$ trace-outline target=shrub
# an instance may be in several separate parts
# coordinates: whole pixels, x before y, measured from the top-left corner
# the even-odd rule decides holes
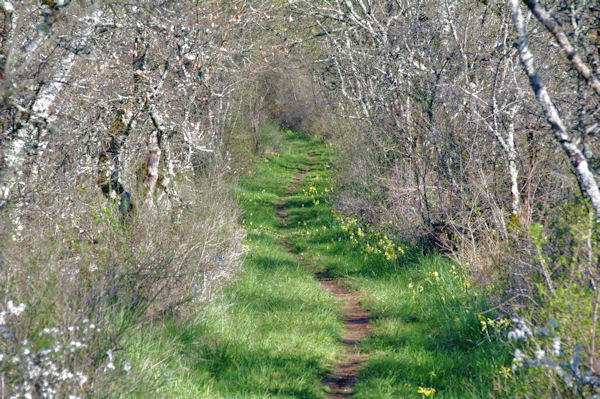
[[[48,197],[23,210],[19,222],[23,226],[17,235],[7,212],[1,214],[0,258],[2,273],[0,277],[0,310],[3,339],[0,343],[0,379],[8,396],[45,397],[114,397],[135,385],[133,376],[127,377],[130,367],[120,354],[120,343],[135,329],[166,314],[188,319],[200,317],[207,302],[218,289],[233,279],[242,254],[243,233],[238,227],[236,206],[222,177],[213,174],[200,179],[183,179],[172,187],[179,197],[155,202],[151,207],[141,201],[135,203],[135,213],[122,214],[117,203],[96,193],[74,188],[62,192],[60,197]]]

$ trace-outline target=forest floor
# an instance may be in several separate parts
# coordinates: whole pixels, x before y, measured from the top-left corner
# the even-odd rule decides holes
[[[446,258],[395,242],[386,233],[341,216],[332,209],[334,187],[330,148],[289,131],[284,133],[279,148],[260,161],[239,183],[238,198],[244,211],[242,223],[247,232],[248,254],[238,281],[207,309],[205,319],[185,326],[172,322],[141,332],[128,349],[129,354],[152,371],[157,397],[182,398],[362,398],[489,398],[508,376],[500,372],[510,365],[510,355],[480,322],[485,319],[485,303],[454,264]]]

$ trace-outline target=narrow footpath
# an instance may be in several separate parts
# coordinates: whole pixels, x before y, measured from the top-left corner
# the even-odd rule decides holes
[[[337,280],[331,277],[327,272],[323,271],[316,265],[312,265],[305,260],[303,256],[296,254],[296,258],[299,263],[304,265],[312,271],[324,290],[328,291],[340,302],[344,304],[341,313],[341,319],[344,324],[344,334],[340,337],[345,346],[345,352],[341,353],[334,369],[323,378],[322,383],[326,388],[329,398],[350,398],[354,393],[354,388],[361,365],[367,358],[366,353],[360,351],[356,344],[365,338],[370,331],[369,314],[360,304],[358,292],[350,292]],[[295,191],[304,177],[312,166],[313,155],[309,153],[309,163],[307,167],[297,174],[287,191],[279,200],[280,204],[277,208],[277,215],[281,219],[283,226],[287,226],[289,214],[285,205],[287,199],[291,193]],[[284,247],[291,250],[292,246],[288,237],[282,237]]]
[[[164,381],[156,392],[156,398],[245,399],[316,399],[333,398],[380,399],[411,398],[455,399],[495,397],[508,375],[500,373],[510,367],[511,355],[500,341],[491,339],[482,328],[480,318],[485,304],[456,265],[442,256],[399,242],[385,225],[372,226],[334,209],[340,191],[334,187],[336,171],[332,163],[334,148],[291,131],[282,131],[278,138],[240,179],[235,191],[241,210],[240,223],[246,234],[246,257],[235,282],[208,307],[205,319],[192,326],[166,326],[154,341],[162,343],[162,347],[154,348],[157,381]]]
[[[342,310],[342,319],[344,323],[345,332],[341,339],[346,346],[346,350],[340,361],[336,366],[334,370],[325,377],[322,382],[328,389],[331,398],[346,398],[351,397],[354,393],[354,386],[357,380],[357,375],[361,368],[363,362],[367,359],[367,355],[359,350],[356,345],[366,337],[370,330],[369,315],[363,307],[359,304],[358,295],[354,292],[349,292],[337,281],[333,279],[325,273],[319,272],[315,274],[321,283],[323,288],[329,291],[339,300],[345,302],[345,306]]]

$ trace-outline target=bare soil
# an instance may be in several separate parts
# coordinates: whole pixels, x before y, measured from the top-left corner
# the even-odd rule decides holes
[[[345,333],[341,338],[346,347],[345,353],[341,356],[339,361],[334,370],[325,377],[321,382],[328,388],[329,398],[350,398],[354,393],[354,387],[361,365],[367,358],[366,354],[360,352],[356,344],[368,335],[370,328],[369,320],[370,316],[360,304],[358,298],[358,293],[354,292],[349,292],[341,285],[339,281],[333,279],[325,273],[319,272],[315,274],[323,288],[329,291],[340,301],[345,301],[345,305],[342,311],[342,319],[344,322]]]

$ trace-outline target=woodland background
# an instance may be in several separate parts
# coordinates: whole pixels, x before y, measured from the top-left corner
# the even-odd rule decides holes
[[[522,318],[521,333],[532,336],[530,359],[546,366],[518,383],[538,384],[540,396],[555,394],[591,396],[600,392],[598,322],[599,289],[598,258],[600,88],[600,7],[596,1],[406,0],[275,0],[171,1],[1,0],[0,5],[0,195],[0,370],[3,393],[61,397],[68,392],[89,397],[95,391],[118,397],[136,380],[113,379],[113,349],[129,332],[158,317],[200,318],[213,293],[233,280],[245,254],[238,207],[231,190],[237,176],[251,168],[252,161],[277,147],[275,123],[332,144],[335,154],[337,209],[365,224],[385,226],[397,239],[453,256],[502,317]],[[48,351],[27,350],[42,336]],[[562,338],[561,359],[552,355],[557,336]]]

